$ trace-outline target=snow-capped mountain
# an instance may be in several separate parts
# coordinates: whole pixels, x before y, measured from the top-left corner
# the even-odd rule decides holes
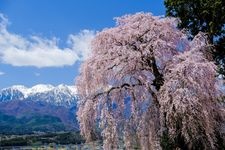
[[[77,104],[78,99],[77,94],[76,87],[62,84],[57,86],[54,86],[46,84],[39,84],[29,88],[22,85],[16,85],[0,90],[0,134],[3,133],[7,133],[12,131],[16,133],[22,131],[26,132],[41,131],[57,131],[78,130],[79,128],[78,123],[76,118]],[[27,123],[23,121],[21,123],[21,118],[27,120]],[[18,129],[13,126],[15,124],[20,127]],[[3,120],[9,117],[13,118],[15,119],[9,119]],[[29,122],[33,122],[35,124],[29,124]],[[2,116],[9,116],[7,117],[1,117]],[[42,119],[41,124],[39,123]]]
[[[47,84],[39,84],[29,88],[28,88],[22,85],[15,85],[11,87],[5,88],[1,90],[0,91],[0,102],[6,101],[17,100],[27,100],[38,101],[42,101],[53,104],[58,106],[62,106],[69,107],[73,106],[77,104],[77,94],[76,87],[74,86],[70,86],[62,84],[55,86]]]

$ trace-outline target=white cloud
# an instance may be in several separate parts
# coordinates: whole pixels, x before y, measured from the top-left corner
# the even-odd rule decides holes
[[[0,71],[0,76],[5,74],[5,73]]]
[[[73,65],[77,61],[81,61],[87,58],[90,52],[90,44],[95,35],[95,31],[85,30],[81,31],[79,34],[75,35],[71,34],[68,38],[68,48],[59,48],[56,38],[48,39],[36,36],[31,36],[29,39],[19,35],[11,33],[7,30],[8,22],[7,18],[2,14],[0,14],[0,20],[1,18],[0,25],[0,60],[2,63],[9,64],[15,66],[34,66],[39,68],[46,67],[60,67],[68,65]]]
[[[69,37],[69,41],[68,42],[71,46],[72,44],[72,49],[76,50],[77,53],[79,58],[82,60],[87,58],[90,54],[91,51],[89,50],[91,49],[90,44],[91,42],[95,35],[95,32],[88,30],[83,30],[82,32],[77,35],[72,35],[72,33]],[[88,42],[89,44],[87,44]]]

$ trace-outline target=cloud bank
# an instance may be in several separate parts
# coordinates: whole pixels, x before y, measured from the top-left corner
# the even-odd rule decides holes
[[[87,58],[90,53],[90,44],[95,35],[95,32],[90,30],[83,30],[78,34],[74,35],[72,34],[68,36],[67,47],[65,48],[60,48],[57,42],[57,38],[47,39],[37,36],[30,36],[30,38],[26,38],[20,35],[8,32],[7,27],[9,23],[7,18],[2,14],[0,14],[0,62],[5,64],[9,64],[13,66],[32,66],[40,68],[47,67],[60,67],[72,65],[77,61],[82,61]]]

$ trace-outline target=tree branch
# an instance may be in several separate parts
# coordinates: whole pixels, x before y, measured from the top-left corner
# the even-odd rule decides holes
[[[137,86],[141,86],[144,84],[140,83],[136,84],[131,84],[131,85],[127,83],[125,83],[120,86],[112,87],[109,89],[105,91],[98,93],[92,97],[94,99],[100,96],[100,95],[107,94],[107,95],[114,90],[119,89],[133,87]]]

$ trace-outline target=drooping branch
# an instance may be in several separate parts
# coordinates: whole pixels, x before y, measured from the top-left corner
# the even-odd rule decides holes
[[[125,83],[120,86],[116,86],[112,87],[105,91],[101,92],[98,93],[93,96],[90,97],[93,99],[95,99],[100,96],[105,94],[109,95],[111,91],[112,92],[114,90],[118,89],[122,89],[123,88],[127,89],[131,87],[131,88],[136,86],[140,86],[144,85],[140,83],[138,84],[131,84]]]

